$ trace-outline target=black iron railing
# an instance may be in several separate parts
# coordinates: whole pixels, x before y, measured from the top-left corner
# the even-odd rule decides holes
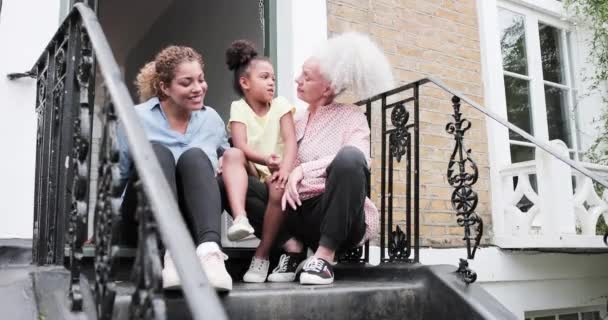
[[[182,282],[182,288],[193,319],[225,319],[226,315],[215,292],[209,285],[195,253],[195,249],[172,193],[134,111],[134,105],[95,13],[85,4],[79,3],[74,6],[32,69],[24,73],[7,75],[13,80],[23,77],[34,77],[37,83],[36,111],[38,116],[35,187],[33,258],[37,265],[62,265],[67,245],[69,252],[68,265],[71,271],[70,297],[73,311],[80,311],[84,308],[81,288],[81,266],[83,244],[86,240],[91,172],[92,136],[95,89],[102,86],[95,79],[102,79],[108,95],[100,113],[103,132],[98,163],[95,169],[99,173],[96,198],[94,202],[95,230],[95,275],[94,296],[98,319],[111,319],[116,293],[112,270],[117,251],[117,233],[120,216],[119,212],[121,193],[118,168],[118,149],[115,132],[118,120],[124,125],[125,132],[140,180],[137,184],[139,198],[136,216],[139,223],[138,246],[134,267],[135,291],[131,297],[130,319],[166,319],[161,281],[161,258],[159,252],[159,236],[172,253],[180,278],[188,280]],[[96,78],[95,70],[100,70],[101,76]]]
[[[466,147],[465,134],[471,127],[471,122],[462,116],[461,103],[464,102],[486,116],[520,135],[540,148],[564,162],[579,172],[605,186],[608,184],[600,177],[569,158],[562,156],[547,143],[535,138],[516,126],[487,109],[482,107],[459,92],[432,78],[424,78],[358,102],[357,105],[364,106],[371,127],[376,121],[380,121],[380,192],[379,196],[381,216],[380,249],[380,263],[409,262],[419,262],[420,181],[419,144],[419,121],[420,87],[431,83],[452,96],[452,121],[446,124],[445,131],[454,137],[454,147],[448,162],[446,175],[449,185],[453,188],[450,201],[455,212],[457,224],[463,228],[463,240],[467,250],[467,259],[460,259],[458,272],[466,283],[473,283],[478,276],[468,266],[468,260],[473,259],[480,244],[483,233],[483,220],[476,212],[479,199],[477,193],[473,188],[479,177],[478,167],[472,156],[472,150]],[[400,225],[394,221],[395,186],[400,183],[405,184],[405,221]],[[364,248],[357,248],[348,252],[342,257],[342,261],[359,262],[369,262],[369,243]],[[395,170],[394,165],[405,159],[405,181],[398,181],[394,179]],[[374,119],[372,104],[380,102],[380,119]],[[390,110],[390,125],[386,118]],[[608,245],[608,233],[603,238]],[[372,127],[372,141],[375,132]]]
[[[162,294],[158,242],[161,238],[172,254],[183,282],[183,291],[194,319],[225,319],[225,314],[214,291],[210,288],[195,255],[193,246],[175,200],[135,114],[132,101],[96,16],[86,5],[76,4],[32,69],[23,73],[7,75],[11,79],[34,77],[37,82],[36,111],[38,115],[33,258],[38,265],[63,264],[65,247],[69,247],[69,267],[71,271],[70,293],[73,311],[83,310],[82,295],[80,290],[82,249],[87,233],[93,119],[96,78],[102,79],[109,95],[100,110],[103,132],[99,155],[97,194],[94,202],[95,286],[95,299],[98,317],[104,319],[111,317],[116,291],[111,269],[116,255],[121,191],[118,184],[118,153],[115,133],[118,119],[122,122],[139,175],[137,219],[139,223],[135,269],[136,290],[132,297],[131,318],[163,318],[166,312]],[[467,260],[474,258],[483,233],[483,221],[476,211],[478,197],[473,188],[479,176],[477,167],[464,141],[471,124],[461,113],[461,101],[466,103],[604,186],[608,185],[593,173],[555,151],[547,143],[537,139],[435,79],[425,78],[358,102],[365,109],[370,127],[379,122],[380,163],[379,168],[380,186],[379,194],[381,215],[380,258],[382,263],[419,262],[420,232],[420,87],[432,83],[452,96],[453,120],[446,124],[446,131],[454,137],[454,147],[446,167],[447,181],[453,188],[451,199],[457,222],[463,229],[468,258],[461,259],[458,271],[466,283],[476,281],[476,274],[468,268]],[[370,257],[369,244],[343,254],[341,261],[368,262]],[[396,186],[405,184],[405,204],[398,209],[405,213],[403,222],[396,221]],[[396,167],[404,160],[401,180],[395,177]],[[370,144],[376,143],[373,129]],[[94,75],[98,68],[102,77]]]

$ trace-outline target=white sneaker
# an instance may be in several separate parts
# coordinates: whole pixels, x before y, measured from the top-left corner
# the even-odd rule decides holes
[[[162,271],[163,288],[167,290],[175,290],[180,288],[180,280],[176,269],[168,250],[164,254],[164,267]]]
[[[228,291],[232,290],[232,279],[226,269],[224,261],[229,258],[221,251],[216,243],[212,242],[207,242],[198,246],[196,251],[204,271],[211,286],[212,286],[219,291]]]
[[[254,256],[252,260],[248,270],[243,277],[243,282],[254,283],[261,283],[265,282],[268,274],[269,266],[269,260],[264,259],[260,259]]]
[[[246,216],[245,215],[241,215],[234,220],[232,225],[228,229],[227,234],[227,238],[231,241],[237,241],[249,236],[254,233],[254,228],[250,224]]]

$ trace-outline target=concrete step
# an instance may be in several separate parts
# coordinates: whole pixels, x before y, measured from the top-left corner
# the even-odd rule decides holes
[[[219,295],[230,319],[435,319],[517,319],[512,314],[478,285],[467,286],[458,279],[453,266],[426,266],[406,264],[395,264],[378,266],[346,265],[336,267],[336,280],[334,284],[319,286],[303,286],[298,283],[274,283],[250,284],[235,282],[233,291]],[[167,319],[191,319],[184,297],[180,291],[166,291],[165,295],[167,306]],[[130,283],[122,282],[116,302],[114,313],[116,319],[127,319],[130,295],[134,291]]]

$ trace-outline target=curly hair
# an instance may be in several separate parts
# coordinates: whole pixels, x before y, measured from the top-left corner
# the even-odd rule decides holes
[[[197,61],[203,69],[204,65],[202,55],[192,48],[184,46],[176,46],[172,45],[165,48],[158,53],[153,61],[146,63],[140,70],[136,78],[135,83],[140,101],[143,102],[153,97],[158,97],[161,101],[167,98],[160,88],[160,82],[168,84],[174,79],[176,69],[182,62],[190,62]]]
[[[229,70],[234,72],[233,81],[233,88],[239,95],[243,96],[244,94],[240,84],[239,79],[244,75],[248,75],[248,70],[253,61],[264,61],[271,62],[268,58],[263,56],[259,56],[257,50],[252,42],[245,40],[235,40],[226,51],[226,63]]]
[[[390,64],[387,58],[374,42],[365,35],[355,32],[348,32],[336,36],[325,42],[313,55],[319,62],[321,72],[331,83],[336,96],[346,91],[352,91],[360,100],[393,88],[394,81]]]

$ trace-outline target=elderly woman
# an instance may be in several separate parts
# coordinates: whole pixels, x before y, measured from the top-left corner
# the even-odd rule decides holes
[[[354,33],[347,33],[329,40],[321,49],[304,63],[301,75],[296,79],[298,98],[309,104],[306,112],[296,120],[296,136],[298,143],[296,166],[289,175],[282,201],[282,207],[286,214],[285,227],[277,239],[286,252],[280,258],[279,263],[267,280],[273,282],[293,281],[304,258],[304,247],[311,247],[316,252],[303,265],[300,276],[300,284],[328,284],[334,281],[333,267],[337,252],[356,247],[378,233],[378,211],[366,194],[369,174],[370,146],[370,130],[364,113],[356,106],[334,102],[336,97],[344,91],[350,91],[360,97],[366,97],[390,88],[393,84],[390,68],[385,56],[367,37]],[[247,206],[257,235],[261,232],[264,207],[268,192],[262,184],[250,180],[247,201]]]

